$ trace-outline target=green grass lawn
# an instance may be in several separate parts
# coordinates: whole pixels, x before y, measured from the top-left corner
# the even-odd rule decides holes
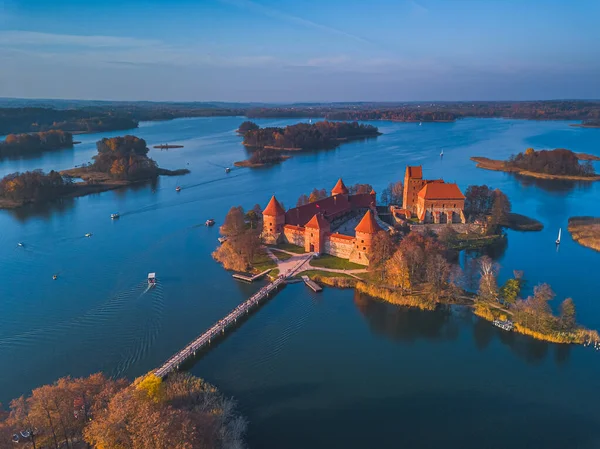
[[[253,269],[258,272],[262,272],[270,268],[276,268],[277,264],[270,258],[265,251],[263,251],[255,255],[252,265]]]
[[[323,278],[354,278],[347,274],[322,271],[318,270],[307,270],[302,272],[295,276],[296,277],[300,278],[303,276],[307,276],[312,279],[315,276],[319,276]]]
[[[270,248],[272,248],[279,249],[299,254],[304,254],[305,252],[304,247],[299,246],[288,243],[282,243]]]
[[[270,248],[271,251],[279,260],[284,261],[289,259],[294,256],[287,253]]]
[[[363,269],[367,267],[354,263],[344,259],[325,254],[323,254],[317,258],[313,258],[310,262],[310,265],[314,267],[334,269],[346,269],[350,270],[355,269]]]

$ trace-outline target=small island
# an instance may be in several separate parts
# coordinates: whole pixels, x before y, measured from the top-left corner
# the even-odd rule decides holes
[[[332,149],[346,142],[376,137],[380,134],[378,128],[371,125],[365,125],[354,122],[335,122],[323,121],[312,124],[303,123],[287,126],[285,128],[275,127],[260,128],[255,123],[247,121],[241,124],[237,132],[243,135],[243,145],[253,153],[248,160],[235,162],[235,166],[258,167],[281,162],[290,157],[281,155],[282,152],[296,152],[314,150]]]
[[[568,221],[568,230],[575,241],[584,246],[600,252],[600,218],[594,217],[582,216],[580,217],[571,217]]]
[[[186,169],[182,169],[173,171],[159,168],[154,160],[147,156],[148,150],[145,140],[128,135],[123,137],[105,138],[97,143],[98,154],[93,158],[94,162],[89,165],[59,172],[53,171],[46,174],[40,170],[9,174],[0,180],[0,209],[10,209],[19,207],[29,203],[42,202],[68,197],[76,197],[114,189],[155,178],[160,175],[182,175],[190,172]],[[81,178],[82,182],[75,182],[73,178]]]
[[[525,152],[510,157],[508,161],[496,160],[483,157],[470,157],[472,161],[477,162],[477,167],[489,170],[502,171],[532,177],[553,180],[588,181],[600,181],[600,176],[596,174],[591,161],[598,160],[597,156],[580,153],[575,153],[567,149],[541,150],[537,151],[529,147]],[[585,163],[580,163],[581,159]]]
[[[577,124],[571,124],[570,126],[574,127],[589,128],[600,128],[600,119],[591,119],[589,120],[585,120],[581,122],[583,123]]]
[[[0,141],[0,159],[11,157],[26,157],[32,155],[36,155],[44,152],[57,150],[67,148],[72,148],[75,143],[71,133],[58,130],[51,130],[51,131],[26,134],[11,134],[7,135],[4,141]]]

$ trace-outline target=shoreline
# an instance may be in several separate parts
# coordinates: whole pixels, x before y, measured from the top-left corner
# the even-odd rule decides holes
[[[263,163],[252,163],[248,160],[237,161],[233,163],[235,167],[257,168],[266,167],[278,164],[287,160],[291,158],[291,156],[281,156],[282,158],[281,160],[277,162]]]
[[[149,178],[134,180],[118,180],[112,179],[105,174],[100,172],[89,171],[85,168],[80,167],[59,171],[62,176],[67,176],[78,177],[84,180],[83,182],[75,182],[70,188],[70,190],[55,198],[42,200],[23,200],[17,201],[9,199],[0,198],[0,210],[7,210],[16,209],[31,204],[52,202],[67,198],[74,198],[107,191],[114,190],[150,181],[155,178]],[[163,169],[159,168],[157,176],[177,176],[190,173],[188,169],[173,170]]]
[[[542,173],[538,173],[524,170],[514,167],[507,167],[504,161],[491,159],[486,157],[470,157],[471,160],[477,163],[475,167],[493,171],[500,171],[508,173],[512,173],[535,178],[553,180],[581,181],[588,182],[600,181],[600,175],[596,175],[587,177],[585,176],[563,175],[554,175]],[[587,156],[596,157],[591,155],[585,155]]]
[[[569,217],[567,229],[574,241],[575,241],[580,245],[593,250],[600,252],[600,218],[588,216],[574,216],[576,217]]]

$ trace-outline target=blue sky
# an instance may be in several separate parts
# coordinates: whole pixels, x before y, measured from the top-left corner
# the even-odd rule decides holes
[[[274,102],[307,101],[513,100],[569,98],[600,98],[600,1],[592,0],[227,0],[0,0],[0,96],[14,97],[134,100],[261,101]]]

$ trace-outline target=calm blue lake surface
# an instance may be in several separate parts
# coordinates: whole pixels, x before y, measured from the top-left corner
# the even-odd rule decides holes
[[[471,119],[445,124],[373,122],[384,135],[372,140],[347,144],[333,150],[296,156],[276,167],[256,170],[234,169],[227,176],[223,168],[247,156],[235,131],[243,117],[183,119],[145,123],[129,132],[147,140],[149,146],[167,142],[186,146],[168,151],[152,150],[150,154],[163,168],[189,168],[193,173],[180,177],[163,177],[156,183],[13,211],[0,211],[0,403],[64,375],[81,376],[97,371],[133,378],[155,367],[260,287],[236,282],[210,256],[217,244],[218,226],[207,228],[202,223],[212,217],[220,223],[231,205],[264,206],[273,192],[288,207],[294,206],[299,195],[317,187],[330,189],[341,175],[347,184],[370,183],[379,192],[390,182],[402,179],[406,164],[423,164],[425,177],[456,181],[463,190],[470,184],[485,184],[502,189],[512,201],[513,211],[540,219],[546,228],[538,233],[509,232],[507,248],[497,254],[502,282],[516,269],[523,270],[530,289],[539,282],[549,282],[557,293],[556,304],[569,295],[575,299],[580,323],[600,329],[600,254],[574,243],[566,230],[569,216],[600,215],[600,184],[542,182],[474,168],[470,155],[505,158],[530,146],[537,149],[560,147],[600,155],[600,130],[569,127],[569,121],[542,122],[493,119]],[[235,396],[250,422],[248,441],[252,448],[424,448],[444,446],[455,448],[532,448],[600,448],[599,390],[600,354],[589,348],[547,344],[504,332],[458,308],[425,313],[377,302],[349,290],[327,289],[318,296],[297,283],[286,287],[241,327],[195,364],[191,371],[217,385],[227,395]],[[0,161],[0,174],[33,169],[66,169],[89,161],[100,138],[126,134],[119,132],[77,136],[81,145],[33,159]],[[155,270],[160,281],[155,289],[146,292],[146,275]],[[257,120],[261,126],[293,124],[297,120]],[[564,240],[557,252],[554,241],[561,226]],[[122,219],[110,221],[110,214],[119,211]]]

